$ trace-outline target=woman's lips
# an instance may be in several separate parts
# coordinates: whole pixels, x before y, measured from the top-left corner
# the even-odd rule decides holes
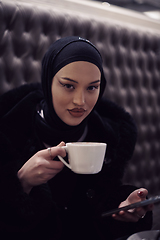
[[[83,114],[84,114],[86,110],[81,108],[75,108],[73,109],[68,109],[69,113],[74,117],[78,117],[76,118],[83,116]]]

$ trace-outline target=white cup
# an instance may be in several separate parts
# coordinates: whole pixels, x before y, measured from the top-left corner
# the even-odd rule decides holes
[[[69,164],[60,156],[57,157],[69,168],[73,171],[73,172],[81,174],[93,174],[97,173],[101,171],[105,155],[107,143],[84,142],[74,142],[72,143],[67,143],[66,146],[62,146],[62,148],[64,148],[68,154],[68,158]]]

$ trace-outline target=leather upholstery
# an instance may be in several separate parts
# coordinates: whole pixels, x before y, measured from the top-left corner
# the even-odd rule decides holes
[[[81,16],[77,17],[73,15],[63,14],[57,11],[53,7],[52,11],[36,8],[32,8],[28,6],[2,2],[0,4],[0,95],[5,92],[22,84],[40,81],[41,60],[47,48],[52,42],[61,37],[69,35],[78,35],[88,39],[96,45],[101,52],[104,62],[104,70],[108,85],[105,92],[105,96],[126,108],[133,116],[137,124],[139,134],[137,143],[133,157],[129,165],[124,178],[125,182],[145,187],[149,190],[150,196],[160,194],[160,34],[143,31],[139,30],[137,31],[130,28],[95,19],[84,18]]]

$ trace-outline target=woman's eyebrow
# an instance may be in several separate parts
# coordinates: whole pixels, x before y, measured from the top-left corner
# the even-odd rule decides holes
[[[67,77],[62,77],[62,79],[70,81],[75,83],[79,83],[78,82],[74,80]]]
[[[89,84],[94,84],[102,81],[98,80],[97,80],[92,82]]]
[[[62,79],[73,82],[78,84],[78,82],[74,80],[67,77],[62,77]],[[94,81],[88,84],[91,84],[89,85],[94,84],[100,82],[100,80],[95,80],[97,81]]]

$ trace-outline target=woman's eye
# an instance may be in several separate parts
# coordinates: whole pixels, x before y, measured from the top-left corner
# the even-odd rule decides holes
[[[74,89],[74,86],[70,84],[66,84],[59,81],[59,82],[61,85],[63,87],[70,90]]]
[[[89,86],[88,89],[90,91],[94,91],[94,90],[99,88],[99,86]]]
[[[68,89],[74,89],[73,85],[69,84],[64,84],[64,88],[65,87]]]

